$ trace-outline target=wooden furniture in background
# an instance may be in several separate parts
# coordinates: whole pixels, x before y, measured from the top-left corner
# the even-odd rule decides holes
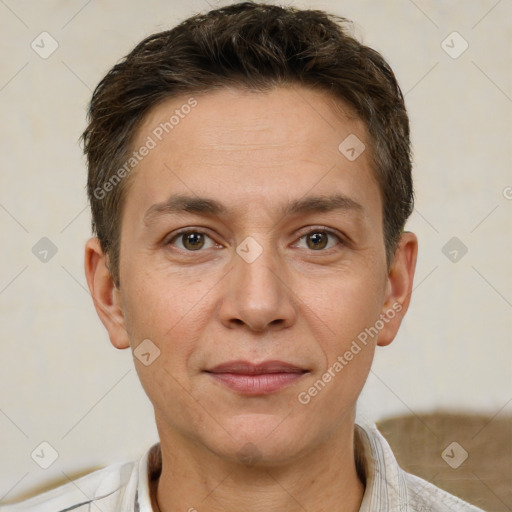
[[[512,512],[512,416],[504,418],[474,415],[434,413],[426,415],[410,415],[387,419],[377,422],[377,426],[389,443],[399,463],[402,468],[475,505],[488,512]]]

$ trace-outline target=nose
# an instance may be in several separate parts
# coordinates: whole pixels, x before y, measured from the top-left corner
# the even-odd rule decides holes
[[[297,314],[296,301],[294,297],[293,285],[289,281],[283,262],[279,261],[279,256],[268,245],[264,248],[260,245],[260,253],[254,260],[245,256],[243,249],[233,255],[233,266],[227,275],[218,312],[222,323],[229,328],[244,325],[249,329],[253,331],[277,330],[289,327],[296,321]],[[256,249],[251,245],[251,252]]]

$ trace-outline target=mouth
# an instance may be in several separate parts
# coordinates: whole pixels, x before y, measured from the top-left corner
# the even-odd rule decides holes
[[[294,383],[310,371],[305,369],[283,361],[268,361],[257,364],[239,360],[227,362],[204,371],[219,383],[236,392],[247,395],[262,395],[272,393],[280,390]]]

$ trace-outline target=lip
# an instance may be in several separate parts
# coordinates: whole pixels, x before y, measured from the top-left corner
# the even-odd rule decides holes
[[[267,394],[278,391],[292,384],[302,377],[308,370],[296,366],[292,364],[281,361],[273,360],[256,364],[246,361],[238,360],[220,364],[206,371],[214,379],[232,390],[242,394],[251,395],[260,395]]]

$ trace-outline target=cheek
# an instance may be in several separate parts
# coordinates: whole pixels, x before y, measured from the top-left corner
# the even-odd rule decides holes
[[[318,318],[318,323],[324,326],[333,349],[343,349],[344,344],[353,339],[364,329],[374,324],[379,317],[384,297],[384,286],[382,277],[369,270],[354,276],[349,268],[336,278],[324,283],[317,293],[313,294],[309,292],[304,295],[304,302]]]
[[[170,334],[174,331],[182,329],[184,325],[193,326],[192,317],[196,318],[208,301],[208,297],[204,294],[214,285],[200,279],[190,279],[183,276],[181,272],[172,272],[165,268],[157,268],[153,267],[147,272],[139,272],[134,268],[131,273],[131,278],[127,283],[124,293],[126,298],[125,307],[125,313],[128,318],[132,333],[142,335],[152,335],[160,338],[166,333]],[[144,262],[140,262],[140,268],[144,268]]]
[[[137,274],[134,269],[131,274],[131,279],[124,290],[126,298],[125,307],[126,326],[131,345],[134,350],[142,340],[149,339],[157,346],[160,352],[158,360],[159,371],[157,380],[161,380],[158,386],[165,386],[166,370],[184,382],[188,381],[188,371],[194,356],[200,349],[202,341],[215,313],[215,287],[219,280],[217,275],[207,279],[184,275],[180,272],[171,272],[166,268],[152,268],[151,272],[141,272]],[[147,382],[153,387],[157,385],[153,376],[153,382]],[[141,373],[141,379],[146,376]]]
[[[321,300],[317,299],[315,309],[321,321],[317,322],[318,330],[315,336],[324,353],[324,361],[318,372],[313,388],[305,389],[304,399],[317,403],[319,413],[326,407],[341,412],[356,401],[366,380],[372,364],[377,338],[375,331],[371,329],[379,318],[384,292],[384,285],[378,286],[382,278],[369,270],[358,276],[347,274],[346,279],[341,278],[324,289]]]
[[[308,387],[301,389],[302,395],[297,397],[299,403],[306,404],[311,418],[324,417],[326,410],[331,411],[330,421],[337,422],[355,403],[365,383],[372,364],[377,338],[370,329],[379,317],[381,303],[378,294],[369,288],[363,289],[358,286],[350,286],[346,285],[335,287],[330,297],[332,301],[323,303],[323,312],[329,315],[323,317],[322,332],[315,335],[324,353],[324,360],[321,367],[317,369],[315,377],[308,383]]]
[[[207,297],[201,298],[205,294],[203,285],[191,286],[180,286],[179,279],[163,278],[161,273],[153,272],[138,279],[132,273],[132,281],[125,289],[125,293],[128,298],[125,304],[125,315],[127,330],[134,355],[135,367],[144,390],[157,410],[167,410],[169,397],[173,397],[173,406],[187,410],[192,407],[190,395],[185,390],[189,388],[188,364],[199,342],[206,317]],[[137,358],[137,348],[142,341],[149,339],[154,344],[157,357],[149,365],[145,365],[143,360]]]

